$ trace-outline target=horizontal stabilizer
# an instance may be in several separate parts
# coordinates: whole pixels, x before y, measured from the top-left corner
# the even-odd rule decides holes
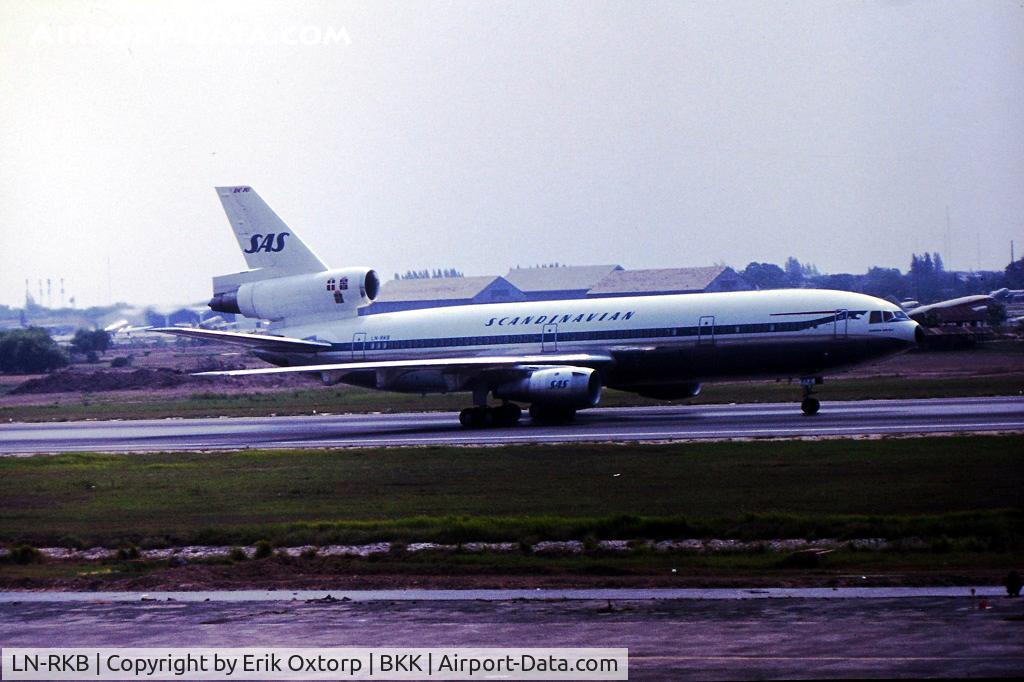
[[[307,340],[278,336],[191,328],[169,327],[162,327],[149,330],[185,337],[206,340],[264,350],[280,352],[318,352],[331,349],[331,344],[327,342]]]
[[[236,370],[216,371],[196,373],[196,376],[242,376],[285,373],[312,373],[331,372],[344,373],[369,370],[408,370],[431,369],[457,371],[464,370],[480,371],[490,369],[521,369],[557,365],[598,366],[612,362],[612,358],[605,355],[581,354],[545,354],[529,356],[477,356],[454,358],[439,358],[415,360],[372,361]]]

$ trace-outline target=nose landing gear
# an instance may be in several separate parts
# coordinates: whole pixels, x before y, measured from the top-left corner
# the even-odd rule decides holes
[[[817,414],[820,408],[820,401],[813,397],[807,397],[802,400],[801,407],[804,414],[810,416]]]
[[[800,379],[803,390],[804,397],[801,404],[801,408],[804,414],[808,416],[812,416],[817,414],[820,408],[820,401],[812,396],[814,387],[824,382],[821,377],[803,377]]]

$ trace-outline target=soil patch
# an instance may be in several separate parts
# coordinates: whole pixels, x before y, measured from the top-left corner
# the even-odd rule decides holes
[[[209,380],[193,377],[179,370],[173,369],[137,369],[128,372],[106,371],[93,371],[85,372],[72,370],[57,372],[25,381],[10,391],[11,395],[38,394],[64,392],[88,392],[174,388],[193,383],[208,384]]]

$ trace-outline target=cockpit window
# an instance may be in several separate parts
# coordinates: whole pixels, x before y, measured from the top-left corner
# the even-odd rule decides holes
[[[882,322],[882,315],[881,311],[874,310],[876,311],[870,311],[869,324],[878,324]]]
[[[894,313],[890,311],[883,311],[883,321],[885,322],[889,322],[893,321]]]
[[[908,320],[910,319],[905,312],[901,311],[896,311],[894,314],[894,320]]]

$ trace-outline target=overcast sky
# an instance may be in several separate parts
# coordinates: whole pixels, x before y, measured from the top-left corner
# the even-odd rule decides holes
[[[630,268],[783,262],[789,254],[829,272],[862,272],[873,263],[907,269],[912,251],[942,251],[948,268],[1001,269],[1008,263],[1010,239],[1024,252],[1024,4],[1020,0],[944,2],[420,2],[396,3],[0,1],[0,303],[21,305],[25,279],[53,278],[64,277],[79,306],[117,301],[164,303],[206,300],[212,276],[245,268],[212,187],[249,183],[328,264],[375,266],[386,278],[410,268],[456,267],[468,274],[503,274],[510,265],[557,261],[575,264],[618,263]]]

